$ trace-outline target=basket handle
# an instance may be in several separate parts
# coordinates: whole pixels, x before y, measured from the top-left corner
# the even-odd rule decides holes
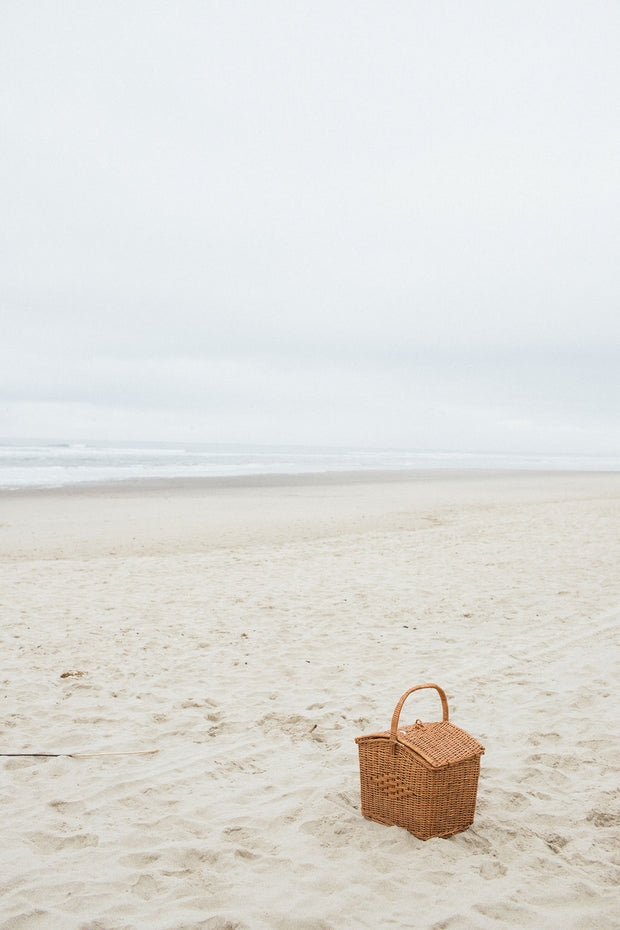
[[[446,695],[442,688],[433,683],[428,683],[422,685],[416,686],[408,690],[399,700],[394,711],[391,726],[390,740],[393,745],[397,742],[397,734],[398,726],[401,710],[408,696],[415,691],[427,688],[435,688],[439,694],[441,700],[443,712],[443,721],[449,721],[449,713]]]

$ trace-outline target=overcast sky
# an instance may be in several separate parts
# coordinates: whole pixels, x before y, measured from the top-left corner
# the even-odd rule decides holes
[[[350,0],[193,0],[65,0],[61,3],[0,0],[0,315],[0,436],[330,444],[489,451],[620,452],[620,4],[615,0],[487,0]]]

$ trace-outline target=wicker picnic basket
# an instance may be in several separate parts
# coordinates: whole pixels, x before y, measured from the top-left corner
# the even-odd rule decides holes
[[[438,685],[430,683],[413,687],[402,696],[395,708],[390,730],[355,738],[359,749],[362,813],[365,817],[383,824],[402,826],[420,839],[452,835],[464,830],[473,823],[481,756],[485,751],[483,746],[469,734],[450,723],[447,699],[444,692]],[[440,695],[443,711],[443,721],[423,723],[418,719],[414,725],[399,727],[399,718],[404,702],[412,692],[426,688],[435,688]]]

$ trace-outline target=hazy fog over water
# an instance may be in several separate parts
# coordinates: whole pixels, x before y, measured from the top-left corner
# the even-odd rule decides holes
[[[283,2],[24,2],[0,6],[0,210],[0,436],[230,443],[303,443],[473,451],[616,454],[620,452],[620,175],[619,66],[620,6],[615,2]]]

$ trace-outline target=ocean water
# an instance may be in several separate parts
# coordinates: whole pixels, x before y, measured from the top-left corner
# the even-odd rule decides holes
[[[620,456],[530,455],[495,453],[475,453],[288,446],[228,446],[207,444],[70,442],[47,441],[0,441],[0,489],[49,488],[89,483],[145,479],[245,476],[375,470],[398,470],[443,468],[620,471]]]

